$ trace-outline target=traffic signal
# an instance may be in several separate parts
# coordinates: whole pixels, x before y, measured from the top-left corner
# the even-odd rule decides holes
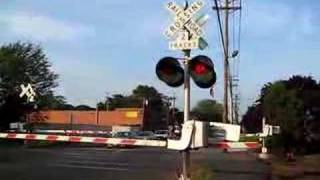
[[[159,79],[166,83],[169,86],[173,87],[177,87],[183,84],[184,82],[184,71],[177,59],[172,57],[165,57],[161,59],[156,66],[156,73]]]
[[[209,88],[216,83],[216,74],[214,70],[214,65],[210,58],[206,56],[202,55],[201,55],[194,57],[189,63],[190,73],[196,85],[201,88]]]

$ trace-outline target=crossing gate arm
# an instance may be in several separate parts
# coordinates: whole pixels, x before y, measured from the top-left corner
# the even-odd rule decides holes
[[[79,136],[74,136],[52,135],[36,134],[14,133],[0,133],[0,138],[5,139],[12,139],[33,140],[41,140],[55,142],[67,142],[88,143],[96,144],[117,145],[122,145],[141,146],[162,147],[166,147],[167,145],[167,141],[153,140],[132,139],[114,138],[93,137]]]
[[[223,142],[217,142],[209,143],[209,147],[213,147],[223,149],[257,149],[261,147],[261,146],[259,142],[225,142],[221,141]]]
[[[182,128],[182,132],[181,136],[179,140],[176,140],[168,139],[168,149],[177,150],[183,150],[187,149],[190,145],[194,129],[194,121],[188,121],[184,123]]]

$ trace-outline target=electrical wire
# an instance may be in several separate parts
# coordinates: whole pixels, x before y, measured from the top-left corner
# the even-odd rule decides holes
[[[226,56],[228,56],[225,45],[225,42],[223,34],[222,24],[221,20],[220,11],[218,3],[218,0],[214,0],[215,5],[217,14],[219,28],[221,40],[224,54]]]

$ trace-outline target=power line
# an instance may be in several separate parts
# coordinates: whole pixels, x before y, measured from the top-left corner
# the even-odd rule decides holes
[[[224,37],[223,32],[221,19],[220,12],[219,6],[220,7],[218,4],[218,0],[214,0],[215,5],[216,9],[217,16],[219,28],[220,35],[223,49],[223,52],[225,56],[228,56],[226,50]]]

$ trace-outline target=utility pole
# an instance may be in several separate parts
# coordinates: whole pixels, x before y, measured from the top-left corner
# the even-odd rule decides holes
[[[176,114],[175,109],[175,104],[176,98],[174,93],[172,100],[172,120],[174,123],[175,119],[175,112]]]
[[[230,107],[231,102],[230,101],[232,98],[231,90],[230,86],[231,82],[230,76],[229,55],[229,14],[230,10],[234,10],[233,11],[241,9],[241,5],[239,6],[235,6],[231,5],[230,7],[230,3],[231,1],[233,5],[234,4],[233,2],[237,0],[224,0],[224,6],[222,7],[221,8],[218,4],[218,0],[213,0],[215,1],[215,5],[212,9],[217,11],[218,19],[220,28],[220,32],[222,41],[224,56],[224,95],[223,102],[224,100],[223,111],[223,123],[230,123],[230,122],[233,118],[230,117],[230,113],[232,112],[232,107]],[[222,31],[222,28],[219,10],[224,10],[224,27]]]
[[[229,8],[229,0],[225,0],[225,24],[224,22],[225,28],[224,35],[225,39],[224,44],[225,51],[224,56],[224,106],[223,117],[223,121],[224,123],[228,123],[230,121],[228,120],[229,114],[229,93],[228,89],[229,83],[228,84],[229,80]]]

